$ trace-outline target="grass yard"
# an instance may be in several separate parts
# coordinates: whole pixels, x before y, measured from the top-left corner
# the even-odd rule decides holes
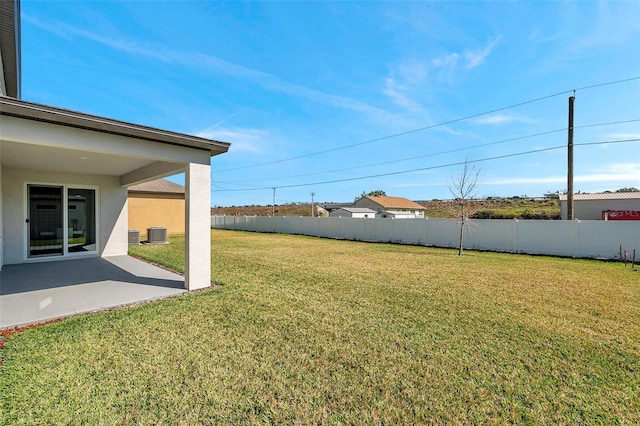
[[[640,272],[616,263],[476,252],[457,257],[454,250],[212,230],[212,272],[218,288],[150,304],[78,317],[12,335],[0,353],[1,424],[408,424],[434,423],[447,424],[511,423],[538,424],[640,424]],[[134,247],[131,252],[182,271],[184,238],[172,236],[170,245]]]

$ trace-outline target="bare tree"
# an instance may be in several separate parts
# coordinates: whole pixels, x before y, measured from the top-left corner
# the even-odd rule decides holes
[[[475,198],[475,192],[478,181],[480,170],[474,166],[470,166],[468,159],[466,159],[463,168],[459,175],[454,178],[449,188],[454,198],[453,202],[456,208],[460,223],[459,246],[458,255],[463,255],[463,250],[465,228],[468,226],[470,212],[468,207],[469,201]]]

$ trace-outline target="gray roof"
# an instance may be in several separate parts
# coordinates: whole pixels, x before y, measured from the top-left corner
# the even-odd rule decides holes
[[[583,194],[573,194],[573,201],[592,200],[604,200],[627,199],[640,199],[640,192],[614,192],[612,193],[605,193]],[[563,194],[559,196],[561,201],[567,201],[567,194]]]
[[[11,97],[20,98],[21,63],[20,32],[20,4],[18,0],[2,0],[0,3],[0,48],[2,64],[3,78],[5,85],[6,95]]]
[[[170,193],[185,194],[185,188],[181,185],[175,183],[164,179],[159,179],[151,181],[131,186],[127,189],[131,192],[142,192],[165,193]]]

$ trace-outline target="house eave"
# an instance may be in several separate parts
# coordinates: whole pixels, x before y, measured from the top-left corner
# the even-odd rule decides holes
[[[403,207],[395,206],[383,206],[385,209],[390,210],[406,211],[417,210],[426,210],[426,208],[424,207],[411,207],[401,206]]]
[[[125,122],[79,112],[44,105],[6,97],[0,97],[0,115],[8,116],[76,128],[160,143],[209,151],[211,156],[227,152],[231,143],[207,139],[199,137]]]
[[[0,93],[4,92],[7,96],[19,98],[21,94],[20,67],[21,61],[20,38],[20,4],[18,0],[9,0],[7,1],[0,1],[0,57],[2,74],[2,80],[4,84],[3,90]]]

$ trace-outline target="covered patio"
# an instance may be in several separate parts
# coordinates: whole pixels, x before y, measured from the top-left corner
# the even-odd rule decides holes
[[[84,313],[99,311],[183,294],[187,291],[184,287],[184,277],[134,258],[124,255],[106,257],[26,264],[6,265],[0,270],[0,329],[18,327]]]
[[[229,143],[32,102],[21,99],[20,0],[0,1],[0,162],[0,328],[13,327],[180,294],[186,291],[206,288],[211,285],[211,243],[210,239],[211,157],[227,152]],[[184,174],[185,198],[184,206],[185,272],[183,277],[128,257],[128,187],[177,174]]]

